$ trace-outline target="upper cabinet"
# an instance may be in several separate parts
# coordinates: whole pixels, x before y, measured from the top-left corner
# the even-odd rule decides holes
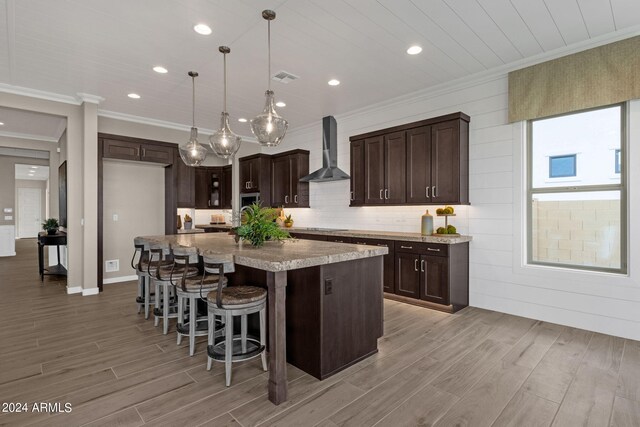
[[[351,206],[369,205],[440,204],[468,204],[468,131],[469,117],[461,112],[351,137]]]
[[[194,208],[196,203],[195,198],[195,192],[196,168],[188,166],[183,162],[178,154],[175,164],[176,165],[177,191],[177,206],[180,208]]]
[[[309,183],[298,181],[309,173],[309,152],[305,150],[295,150],[284,153],[277,154],[272,157],[272,170],[271,191],[272,197],[271,201],[272,205],[278,207],[282,206],[287,207],[309,207]]]
[[[169,165],[173,164],[174,160],[174,154],[175,148],[166,143],[157,143],[159,144],[140,142],[136,138],[120,137],[123,139],[115,139],[103,137],[103,150],[102,157],[107,158],[124,160],[139,161],[158,163]]]
[[[232,188],[233,174],[231,164],[226,166],[222,167],[222,199],[221,208],[226,209],[232,209],[232,198],[233,192]]]

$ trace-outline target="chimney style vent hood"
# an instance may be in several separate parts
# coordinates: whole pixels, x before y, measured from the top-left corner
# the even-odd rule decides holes
[[[337,125],[334,116],[327,116],[323,118],[323,164],[322,168],[300,179],[303,182],[322,182],[342,180],[351,178],[348,174],[341,170],[337,166]]]

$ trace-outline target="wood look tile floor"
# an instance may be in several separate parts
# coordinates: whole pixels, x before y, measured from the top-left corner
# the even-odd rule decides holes
[[[87,297],[65,294],[65,281],[47,277],[41,286],[37,273],[36,241],[30,240],[17,241],[18,257],[0,258],[0,321],[0,399],[3,403],[27,403],[31,411],[34,402],[71,403],[71,413],[0,413],[0,425],[77,426],[199,425],[214,426],[420,426],[424,425],[513,426],[636,426],[640,425],[640,342],[633,341],[474,308],[451,315],[385,300],[385,336],[379,340],[379,353],[321,382],[289,365],[289,401],[276,407],[267,400],[267,377],[256,360],[234,365],[232,387],[225,388],[222,365],[217,364],[207,373],[203,342],[200,338],[197,355],[189,358],[186,343],[177,347],[174,333],[167,336],[136,312],[134,283],[106,285],[103,294]]]

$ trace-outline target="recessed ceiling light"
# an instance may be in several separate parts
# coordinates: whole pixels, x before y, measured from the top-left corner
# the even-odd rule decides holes
[[[210,35],[212,32],[211,28],[208,25],[204,24],[201,23],[194,26],[194,31],[202,35]]]
[[[280,101],[275,104],[278,107],[285,107],[286,105],[286,103],[282,101]]]
[[[4,124],[4,122],[0,122],[0,126],[3,126]]]
[[[336,86],[340,84],[340,81],[336,79],[331,79],[333,80],[329,80],[328,83],[331,86]]]
[[[127,96],[130,98],[135,99],[139,99],[142,97],[138,94],[134,93],[130,93]]]
[[[32,166],[29,168],[34,169],[38,169],[38,166]]]
[[[169,71],[164,67],[160,66],[156,66],[152,68],[154,69],[153,70],[158,73],[163,74],[167,73]]]
[[[239,118],[238,121],[242,123],[248,122],[247,121],[247,119],[245,118]]]
[[[411,55],[415,55],[420,53],[422,50],[422,48],[421,47],[417,45],[413,45],[407,49],[407,53]]]

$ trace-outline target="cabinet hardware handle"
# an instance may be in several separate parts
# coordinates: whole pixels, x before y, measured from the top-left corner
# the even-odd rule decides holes
[[[436,186],[433,186],[432,189],[432,194],[434,198],[437,197],[436,190]]]
[[[418,269],[418,261],[417,257],[414,261],[414,269],[417,273]]]
[[[354,199],[354,193],[352,190],[350,193],[350,200],[353,201]]]
[[[425,190],[426,194],[426,198],[430,198],[429,193],[429,187],[427,187],[425,188],[426,192]]]
[[[427,249],[428,251],[439,252],[440,252],[440,249],[428,248]]]
[[[411,249],[414,247],[410,246],[402,246],[401,244],[401,248],[404,249]]]
[[[424,268],[425,264],[425,260],[421,260],[421,268],[420,266],[421,272],[424,272],[425,270]]]
[[[210,200],[207,201],[208,206],[210,206]]]
[[[285,198],[285,203],[288,203],[288,197],[290,196],[286,195]]]
[[[145,157],[146,155],[146,149],[144,148],[142,148],[142,156]]]
[[[389,199],[389,190],[387,189],[385,189],[385,199]]]
[[[298,198],[297,194],[295,195],[294,196],[294,203],[298,203]]]
[[[380,197],[378,198],[383,199],[383,189],[380,189]]]

